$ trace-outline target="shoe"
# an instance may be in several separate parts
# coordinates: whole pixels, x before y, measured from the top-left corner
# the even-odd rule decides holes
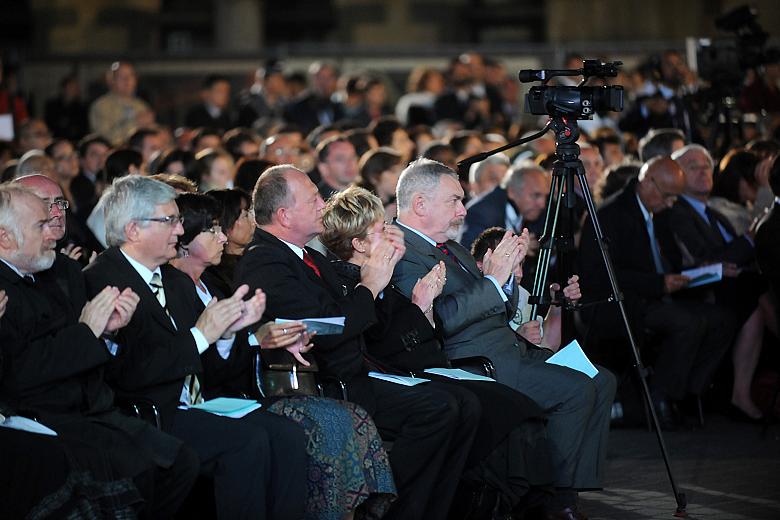
[[[734,404],[730,403],[727,408],[726,415],[733,421],[746,423],[753,424],[762,424],[765,422],[765,418],[763,415],[757,418],[752,417],[748,415],[740,408]]]
[[[680,427],[674,407],[673,403],[667,399],[653,399],[653,404],[658,420],[660,426],[663,431],[677,431]]]
[[[568,507],[555,512],[548,512],[546,516],[547,520],[587,520],[587,516],[583,513],[579,511],[576,507]]]

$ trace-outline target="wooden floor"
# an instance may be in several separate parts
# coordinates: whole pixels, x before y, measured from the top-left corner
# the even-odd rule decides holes
[[[664,437],[668,448],[677,485],[686,494],[688,518],[699,520],[780,520],[780,424],[771,425],[764,436],[760,426],[738,423],[717,414],[708,414],[706,427],[700,430],[664,433]],[[628,429],[611,431],[605,491],[580,494],[580,509],[592,519],[628,520],[639,519],[673,519],[676,505],[655,434],[640,429]]]

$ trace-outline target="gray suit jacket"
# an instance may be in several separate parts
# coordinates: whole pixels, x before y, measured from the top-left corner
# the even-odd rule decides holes
[[[489,357],[497,368],[499,380],[503,379],[501,367],[506,356],[517,358],[518,350],[522,356],[539,357],[527,350],[526,345],[507,324],[514,314],[518,301],[519,291],[515,283],[508,304],[504,303],[494,284],[482,275],[470,253],[456,241],[448,241],[446,245],[450,252],[456,256],[458,262],[427,242],[423,238],[399,225],[405,235],[406,253],[396,267],[391,282],[410,298],[416,281],[424,276],[442,259],[447,267],[447,281],[441,295],[434,302],[434,314],[437,328],[442,335],[446,353],[452,359],[479,355]],[[543,357],[547,350],[534,349]]]

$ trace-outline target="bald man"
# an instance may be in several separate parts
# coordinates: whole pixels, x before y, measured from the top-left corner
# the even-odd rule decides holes
[[[46,175],[34,174],[19,177],[13,181],[28,188],[45,201],[49,212],[50,224],[53,235],[57,241],[58,249],[66,248],[69,256],[77,260],[82,259],[86,263],[90,258],[94,258],[94,253],[99,252],[102,248],[89,230],[82,223],[75,219],[68,220],[67,211],[70,205],[58,183]]]
[[[637,179],[633,180],[614,198],[601,207],[597,213],[609,250],[634,334],[647,353],[656,353],[650,385],[655,406],[664,429],[677,429],[681,423],[674,404],[690,394],[699,396],[707,388],[721,359],[731,342],[735,329],[733,319],[724,309],[685,298],[685,290],[690,279],[673,272],[674,258],[681,252],[668,249],[661,251],[654,215],[671,207],[685,188],[685,178],[680,166],[670,158],[655,158],[644,164]],[[611,290],[591,223],[586,221],[580,248],[583,292],[596,299],[608,296]],[[611,303],[598,305],[590,318],[591,336],[604,345],[610,339],[625,338],[617,306]],[[621,353],[611,346],[612,365]]]

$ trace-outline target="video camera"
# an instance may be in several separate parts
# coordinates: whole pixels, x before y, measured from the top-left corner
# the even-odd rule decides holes
[[[730,11],[716,19],[715,24],[718,29],[736,34],[734,39],[713,40],[705,38],[697,40],[696,59],[698,72],[701,78],[720,87],[739,87],[744,79],[744,72],[764,64],[780,62],[780,49],[766,46],[769,35],[757,21],[758,11],[754,8],[744,5]]]
[[[599,86],[584,86],[591,77],[615,77],[622,62],[603,63],[599,60],[583,60],[583,69],[545,69],[539,70],[527,69],[519,72],[519,81],[524,82],[542,81],[544,85],[531,87],[525,98],[525,112],[537,115],[549,115],[581,120],[591,118],[595,112],[613,111],[618,112],[623,110],[623,87],[619,85]],[[560,76],[583,76],[582,82],[576,86],[550,86],[546,84],[551,78]]]

